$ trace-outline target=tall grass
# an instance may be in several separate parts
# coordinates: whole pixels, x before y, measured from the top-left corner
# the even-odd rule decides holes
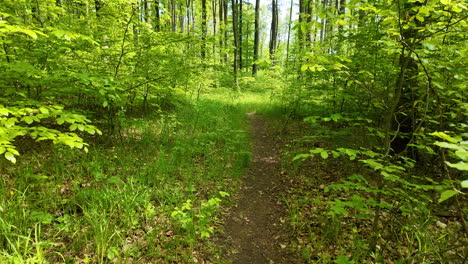
[[[120,138],[112,145],[93,144],[88,154],[60,147],[44,145],[27,153],[23,153],[15,166],[1,160],[0,175],[0,263],[109,263],[113,262],[124,263],[191,262],[206,245],[205,239],[216,230],[218,209],[227,199],[227,195],[235,189],[244,168],[250,160],[246,111],[248,107],[239,100],[237,95],[230,97],[210,95],[191,101],[173,112],[159,113],[146,118],[127,119]]]

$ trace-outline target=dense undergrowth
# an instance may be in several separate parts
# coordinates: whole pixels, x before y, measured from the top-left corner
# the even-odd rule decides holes
[[[30,149],[22,155],[15,165],[6,160],[1,160],[0,207],[0,263],[152,263],[189,262],[198,257],[198,252],[208,249],[206,243],[200,243],[213,233],[217,222],[218,208],[229,199],[229,195],[236,187],[240,176],[250,157],[245,110],[232,99],[221,100],[203,95],[199,99],[189,100],[173,111],[156,113],[143,118],[127,118],[120,131],[120,135],[113,140],[99,143],[95,137],[87,140],[94,143],[88,153],[45,143],[31,145]]]
[[[384,188],[379,188],[379,170],[372,166],[372,158],[362,153],[375,148],[376,142],[365,132],[366,126],[350,126],[343,121],[335,122],[325,116],[325,122],[313,123],[294,118],[289,121],[283,135],[289,142],[283,150],[283,169],[292,179],[292,184],[287,195],[283,198],[288,207],[289,221],[296,239],[291,243],[291,249],[301,256],[308,263],[464,263],[467,257],[466,242],[463,219],[466,215],[463,205],[466,201],[453,199],[441,202],[440,193],[447,181],[439,170],[439,164],[435,163],[430,166],[410,166],[401,171],[397,169],[402,162],[394,159],[395,168],[398,178],[385,177]],[[287,119],[283,118],[277,125],[283,127]],[[374,161],[379,162],[377,152]],[[375,225],[375,219],[377,212],[379,217]],[[375,250],[371,248],[375,242]]]

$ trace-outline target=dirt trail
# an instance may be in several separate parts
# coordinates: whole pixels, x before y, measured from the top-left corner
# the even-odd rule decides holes
[[[264,119],[253,114],[249,114],[251,123],[253,146],[253,159],[248,169],[244,185],[239,194],[239,200],[236,206],[231,209],[226,218],[225,233],[222,238],[224,251],[230,261],[235,264],[258,264],[281,263],[302,263],[296,257],[291,254],[288,248],[291,234],[286,227],[286,208],[281,201],[281,196],[287,189],[287,185],[282,181],[281,177],[279,145],[276,137]]]

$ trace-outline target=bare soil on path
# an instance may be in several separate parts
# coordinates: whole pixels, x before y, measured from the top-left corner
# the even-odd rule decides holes
[[[268,121],[254,114],[248,114],[251,121],[253,148],[253,156],[252,161],[247,170],[247,176],[241,189],[238,194],[238,203],[228,211],[225,222],[224,232],[218,240],[225,256],[230,262],[237,264],[304,263],[289,250],[292,233],[288,228],[287,221],[287,208],[282,202],[281,198],[286,192],[288,188],[288,181],[281,171],[280,154],[281,142],[278,137],[278,130],[269,126]]]

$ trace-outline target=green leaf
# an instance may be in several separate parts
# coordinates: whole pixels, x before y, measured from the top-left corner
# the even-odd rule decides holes
[[[65,121],[62,117],[58,118],[57,117],[56,121],[58,125],[62,125]]]
[[[323,151],[321,152],[320,153],[320,154],[323,159],[327,159],[329,156],[327,151]]]
[[[322,148],[314,148],[316,149],[312,149],[311,148],[310,153],[315,154],[322,153],[320,152],[326,151]]]
[[[16,149],[12,148],[7,148],[7,152],[8,151],[15,155],[19,155],[19,153]]]
[[[45,114],[49,114],[49,110],[45,107],[40,107],[39,109],[41,113]]]
[[[440,203],[452,197],[457,194],[458,194],[458,191],[454,190],[446,190],[442,192],[438,201]]]
[[[336,264],[353,264],[355,263],[346,256],[342,255],[341,255],[339,256],[338,256],[336,260],[333,262]]]
[[[23,121],[28,124],[32,124],[34,122],[34,118],[31,116],[25,116],[22,118],[22,122]]]
[[[32,221],[37,221],[42,223],[43,224],[49,224],[53,222],[54,216],[53,215],[46,212],[33,210],[35,211],[33,211],[31,212],[30,219],[34,220]]]
[[[4,155],[6,159],[13,163],[16,163],[16,159],[13,154],[14,153],[8,152],[7,151]]]
[[[330,116],[331,119],[335,122],[336,122],[343,117],[341,116],[343,115],[338,114],[334,114]]]
[[[5,127],[9,128],[13,126],[14,126],[17,121],[17,118],[11,118],[7,119],[4,123]]]
[[[468,161],[468,151],[464,150],[465,151],[456,151],[455,154],[457,157],[464,161]]]
[[[429,134],[435,136],[436,136],[452,143],[457,143],[457,139],[454,138],[448,135],[443,132],[436,132]]]
[[[9,110],[5,108],[1,107],[0,108],[0,114],[6,116],[10,115],[9,114]]]
[[[226,192],[222,191],[219,191],[219,193],[221,196],[222,197],[230,196],[230,194]]]
[[[465,180],[461,182],[461,187],[464,188],[468,188],[468,180]]]
[[[465,162],[461,161],[457,163],[451,163],[446,161],[445,163],[450,167],[463,171],[468,171],[468,163],[463,163]]]
[[[445,142],[440,142],[438,141],[434,143],[436,145],[443,148],[458,150],[461,148],[456,144]]]
[[[293,159],[293,161],[299,160],[299,159],[303,160],[310,157],[313,157],[313,155],[307,154],[300,154],[296,155]]]
[[[336,151],[332,151],[332,154],[333,158],[337,158],[340,157],[341,153]]]

